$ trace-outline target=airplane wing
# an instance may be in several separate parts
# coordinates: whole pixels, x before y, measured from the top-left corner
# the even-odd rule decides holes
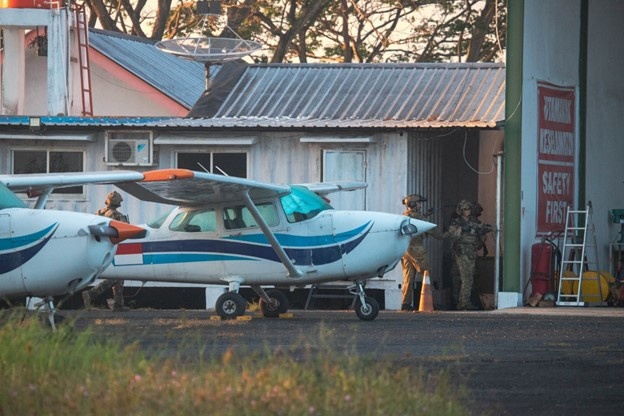
[[[251,197],[255,198],[268,197],[285,194],[290,191],[290,186],[264,183],[246,179],[181,169],[164,169],[144,172],[124,171],[108,171],[90,172],[34,174],[0,175],[0,183],[4,183],[8,188],[15,192],[26,192],[30,195],[48,194],[55,188],[89,184],[113,184],[128,193],[142,200],[173,205],[197,205],[233,201],[240,201],[242,194],[248,192]]]
[[[183,169],[166,169],[144,172],[142,181],[115,183],[117,187],[142,200],[174,205],[198,205],[222,202],[240,201],[243,194],[247,192],[254,198],[270,197],[285,194],[290,191],[290,186],[264,183],[246,179],[201,172],[197,172]]]
[[[345,191],[352,191],[360,189],[365,189],[369,185],[365,182],[353,181],[338,181],[336,182],[306,183],[300,185],[305,187],[318,194],[323,196],[334,192]]]
[[[143,180],[143,174],[132,171],[101,171],[99,172],[76,172],[62,173],[28,174],[0,175],[0,183],[4,184],[14,192],[20,192],[39,193],[58,188],[88,184],[110,184],[123,181]]]

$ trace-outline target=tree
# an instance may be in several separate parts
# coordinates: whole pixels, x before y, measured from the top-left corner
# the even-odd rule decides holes
[[[156,9],[151,11],[147,6],[147,0],[85,0],[91,12],[90,25],[158,40],[187,36],[193,33],[204,36],[240,37],[262,43],[267,53],[266,61],[275,62],[299,61],[376,62],[390,61],[403,62],[494,61],[505,48],[506,0],[225,0],[221,2],[225,18],[221,20],[214,16],[204,17],[195,12],[195,1],[157,0]]]

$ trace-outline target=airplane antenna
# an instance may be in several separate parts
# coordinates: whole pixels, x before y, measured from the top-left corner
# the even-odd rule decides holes
[[[215,166],[215,169],[219,171],[222,175],[226,176],[230,176],[228,174],[219,167],[217,166]],[[211,173],[210,171],[199,162],[195,162],[207,173]]]
[[[204,171],[206,173],[210,173],[208,169],[203,166],[200,162],[196,162]]]
[[[225,176],[229,176],[228,174],[219,167],[217,166],[215,166],[215,170],[216,168],[221,174]]]

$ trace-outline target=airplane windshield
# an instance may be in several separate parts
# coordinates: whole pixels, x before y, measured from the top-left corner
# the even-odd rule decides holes
[[[26,204],[3,184],[0,184],[0,209],[11,208],[27,208]]]
[[[324,210],[334,209],[333,207],[317,194],[302,186],[292,186],[292,192],[286,195],[281,197],[281,203],[289,222],[293,223],[303,221],[314,217]]]
[[[161,216],[147,223],[147,226],[151,228],[158,229],[162,226],[164,222],[167,218],[173,209],[167,212]]]

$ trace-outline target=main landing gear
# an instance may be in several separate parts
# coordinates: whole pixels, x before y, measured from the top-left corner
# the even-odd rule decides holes
[[[224,319],[235,319],[240,316],[244,315],[246,307],[246,300],[238,293],[239,285],[235,284],[230,284],[230,290],[222,294],[216,301],[215,308],[217,315]],[[288,297],[281,291],[276,289],[272,289],[265,291],[261,286],[252,286],[252,289],[257,293],[260,298],[259,305],[263,316],[271,318],[279,317],[279,315],[286,313],[288,309]],[[366,321],[372,321],[378,316],[379,310],[379,304],[374,298],[366,296],[364,289],[364,281],[356,281],[349,291],[358,298],[355,304],[355,312],[359,319]]]
[[[263,316],[273,318],[278,316],[288,311],[288,298],[282,291],[275,289],[265,290],[259,286],[252,286],[252,288],[260,297],[259,306]],[[244,315],[246,307],[245,299],[238,293],[238,287],[233,290],[230,287],[230,291],[224,293],[216,300],[215,308],[217,315],[224,319],[235,319],[240,316]]]

